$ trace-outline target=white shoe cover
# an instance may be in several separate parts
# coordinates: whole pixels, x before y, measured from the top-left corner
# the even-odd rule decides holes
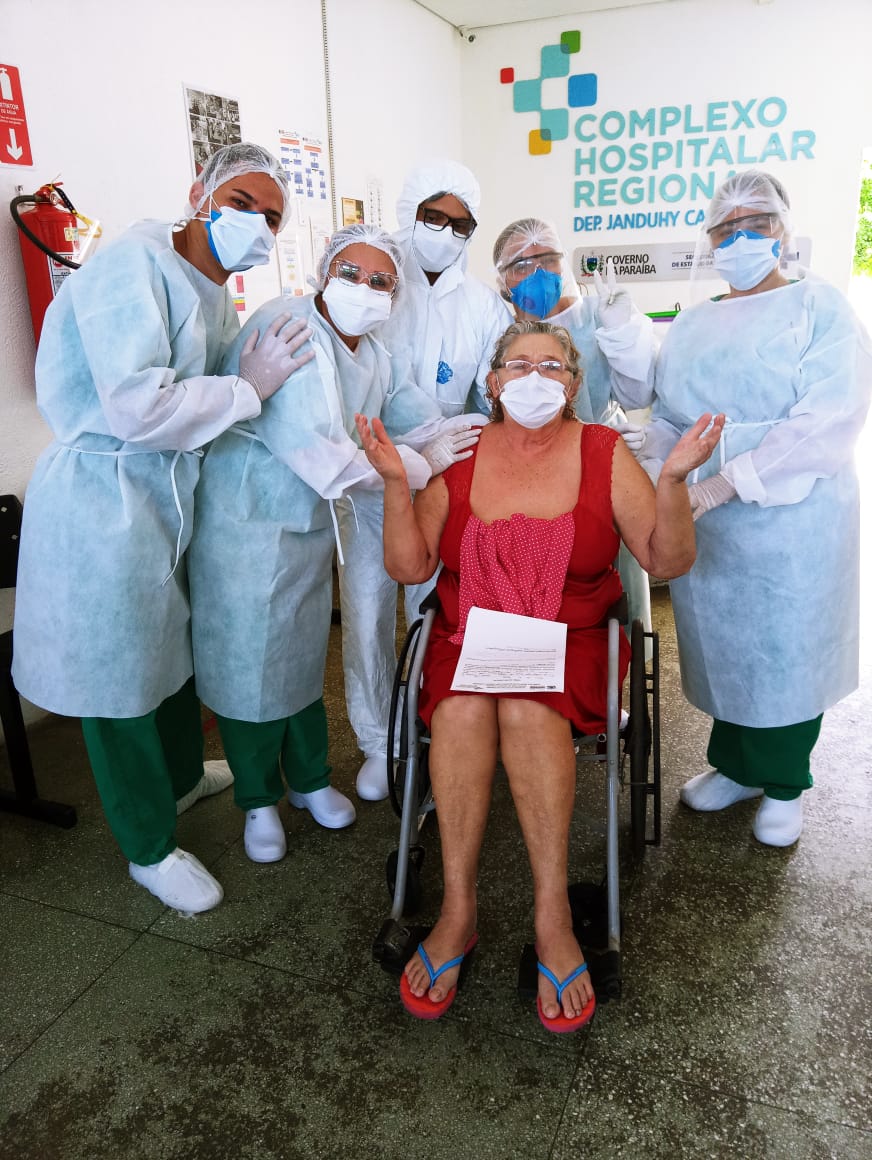
[[[707,812],[721,810],[741,801],[761,796],[764,791],[760,787],[745,787],[716,771],[708,771],[695,776],[685,783],[680,792],[681,801],[694,810]]]
[[[379,801],[385,799],[388,795],[387,772],[387,760],[385,754],[376,754],[367,756],[358,773],[356,781],[356,792],[361,799],[369,801]]]
[[[307,809],[315,820],[323,827],[331,829],[339,829],[347,827],[355,821],[356,811],[351,801],[330,785],[308,793],[302,793],[292,790],[287,791],[290,804],[299,809]]]
[[[257,863],[267,863],[281,860],[287,852],[287,840],[277,807],[273,805],[252,810],[247,813],[244,834],[244,843],[245,851],[249,859]]]
[[[797,841],[802,831],[803,823],[803,809],[801,796],[789,801],[774,799],[764,795],[753,824],[753,834],[758,841],[769,846],[784,847],[791,845]]]
[[[176,803],[177,816],[185,811],[202,798],[216,794],[229,787],[233,782],[233,775],[227,762],[223,760],[212,760],[203,763],[204,774],[193,789]]]
[[[222,887],[197,858],[177,847],[159,863],[146,866],[130,863],[129,872],[134,881],[142,885],[166,905],[182,912],[199,913],[213,908],[221,902],[223,895]]]

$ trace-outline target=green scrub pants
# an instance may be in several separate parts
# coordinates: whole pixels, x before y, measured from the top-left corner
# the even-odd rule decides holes
[[[281,799],[285,791],[283,772],[289,788],[301,793],[309,793],[329,785],[330,768],[327,764],[328,738],[326,711],[321,698],[293,716],[265,722],[248,722],[216,715],[225,753],[234,777],[234,797],[236,805],[244,811],[273,805]]]
[[[785,801],[794,800],[813,784],[810,772],[810,756],[819,735],[822,719],[821,715],[812,720],[782,727],[754,728],[714,719],[707,754],[709,763],[730,779],[745,787],[762,787],[767,797]]]
[[[176,802],[190,792],[202,777],[204,748],[200,704],[195,692],[194,681],[191,677],[180,689],[149,714],[127,719],[82,718],[82,727],[87,751],[108,824],[125,857],[137,865],[150,865],[162,861],[176,846]]]

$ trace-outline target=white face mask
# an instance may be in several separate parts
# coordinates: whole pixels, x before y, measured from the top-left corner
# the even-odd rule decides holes
[[[268,264],[277,239],[269,227],[263,214],[239,210],[234,207],[223,206],[209,211],[209,219],[204,223],[212,252],[224,270],[231,272],[241,272],[254,266]]]
[[[449,226],[439,231],[428,228],[424,222],[417,221],[413,227],[412,246],[419,263],[424,271],[434,273],[441,273],[458,259],[469,239],[455,237]]]
[[[503,385],[498,398],[507,413],[515,422],[528,429],[539,429],[558,416],[566,405],[567,399],[563,385],[557,380],[544,377],[537,371],[521,378],[512,380]]]
[[[392,301],[390,293],[374,290],[364,283],[354,284],[331,276],[322,294],[331,320],[338,331],[347,336],[359,336],[365,334],[385,321],[390,315]]]
[[[781,240],[740,231],[713,251],[713,264],[718,273],[736,290],[745,291],[752,289],[765,279],[777,265],[781,249]]]

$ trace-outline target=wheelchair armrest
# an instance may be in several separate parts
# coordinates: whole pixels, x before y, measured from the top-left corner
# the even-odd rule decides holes
[[[607,621],[614,618],[618,620],[621,625],[625,625],[629,623],[629,611],[627,595],[624,591],[620,597],[607,611],[605,619]]]

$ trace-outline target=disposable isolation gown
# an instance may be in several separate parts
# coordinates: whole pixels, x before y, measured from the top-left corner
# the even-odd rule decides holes
[[[232,428],[213,443],[206,455],[197,494],[196,526],[188,555],[196,680],[199,698],[222,716],[259,723],[294,715],[322,694],[332,603],[332,557],[335,545],[328,500],[373,489],[371,497],[381,510],[384,485],[356,441],[355,412],[381,417],[391,437],[406,444],[400,448],[412,486],[425,486],[431,469],[410,445],[423,446],[437,434],[442,420],[437,406],[411,382],[406,364],[390,356],[376,339],[364,335],[353,353],[314,308],[314,297],[276,299],[257,310],[228,352],[223,366],[230,372],[237,367],[241,348],[252,329],[264,330],[277,315],[289,312],[312,327],[316,359],[297,371],[255,419]],[[371,549],[359,543],[352,526],[342,545],[347,558]],[[383,552],[380,540],[364,563],[371,571],[383,574]]]
[[[652,320],[635,310],[629,322],[618,328],[598,328],[596,314],[597,299],[587,296],[578,298],[566,309],[546,319],[549,323],[567,328],[579,353],[584,378],[574,405],[580,420],[612,426],[626,420],[626,410],[647,408],[653,400],[655,345]],[[639,618],[646,632],[652,629],[649,577],[622,542],[618,558],[618,566],[623,586],[628,598],[630,622]]]
[[[180,688],[192,673],[187,587],[183,555],[191,533],[194,489],[199,473],[199,449],[233,422],[257,415],[261,406],[254,388],[233,374],[215,377],[224,347],[240,329],[229,295],[174,251],[168,222],[138,222],[66,280],[47,313],[36,362],[37,400],[55,439],[38,460],[26,497],[16,600],[14,680],[23,697],[56,713],[77,716],[120,718],[144,715]]]
[[[406,358],[410,363],[419,386],[437,401],[445,418],[471,410],[486,412],[489,408],[481,404],[484,394],[484,380],[497,341],[514,319],[507,305],[496,292],[466,272],[467,255],[464,251],[459,260],[440,275],[434,285],[430,285],[415,256],[406,249],[403,295],[379,334],[390,351]]]
[[[788,286],[749,296],[706,302],[678,315],[670,329],[658,362],[655,402],[645,450],[655,472],[679,437],[702,413],[724,411],[728,419],[719,448],[698,474],[702,479],[723,469],[739,493],[731,501],[702,515],[696,522],[697,560],[690,573],[671,582],[684,692],[693,705],[715,718],[750,727],[779,727],[812,719],[856,688],[858,677],[859,561],[859,506],[852,452],[867,410],[872,382],[872,353],[868,338],[842,294],[811,274]]]

